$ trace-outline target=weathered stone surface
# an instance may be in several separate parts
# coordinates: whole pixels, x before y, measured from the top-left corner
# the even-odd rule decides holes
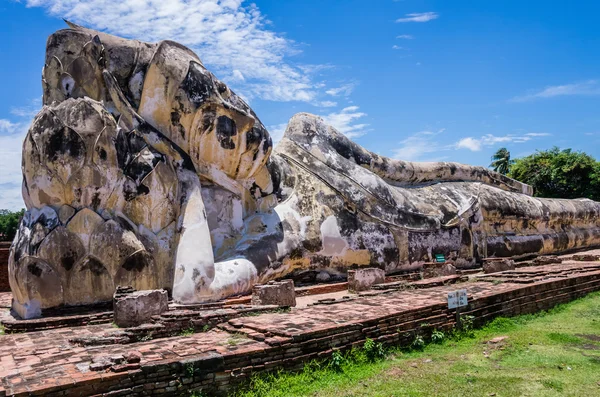
[[[557,200],[531,197],[531,187],[489,170],[455,163],[415,163],[381,157],[354,143],[316,116],[300,112],[291,119],[281,142],[274,149],[269,134],[250,106],[205,68],[196,53],[170,40],[153,44],[124,39],[70,24],[70,28],[53,33],[48,40],[42,83],[44,107],[34,119],[23,145],[23,197],[28,208],[12,246],[9,264],[9,280],[15,299],[14,309],[28,315],[38,312],[27,308],[85,304],[109,300],[117,285],[129,284],[140,290],[168,288],[176,301],[186,303],[210,301],[251,291],[254,285],[280,278],[342,280],[350,267],[380,267],[387,273],[418,270],[440,253],[460,268],[473,267],[488,257],[522,257],[551,254],[600,245],[600,203],[589,200]]]
[[[252,297],[252,305],[262,306],[263,305],[275,305],[285,307],[292,307],[296,306],[296,298],[293,280],[285,280],[281,281],[272,281],[267,284],[254,286]]]
[[[428,263],[424,264],[423,273],[423,278],[429,278],[447,276],[455,275],[457,273],[456,268],[453,264],[447,262],[445,263],[438,263],[432,262],[434,263]]]
[[[491,260],[486,261],[483,266],[484,273],[488,274],[489,273],[493,273],[505,271],[510,270],[515,270],[515,262],[510,259],[500,258],[497,259]]]
[[[555,264],[562,263],[562,259],[554,255],[551,255],[547,256],[540,256],[533,259],[532,262],[535,265],[540,265]]]
[[[385,271],[381,269],[375,268],[363,268],[365,269],[349,270],[348,273],[348,290],[352,292],[358,292],[368,290],[375,284],[380,284],[385,282]]]
[[[130,327],[137,326],[149,321],[152,316],[160,314],[168,310],[168,296],[166,290],[150,290],[148,291],[138,291],[127,294],[123,294],[115,295],[114,304],[114,321],[117,326],[122,327]]]
[[[592,254],[575,254],[572,256],[572,260],[577,261],[599,261],[600,259],[600,255]]]

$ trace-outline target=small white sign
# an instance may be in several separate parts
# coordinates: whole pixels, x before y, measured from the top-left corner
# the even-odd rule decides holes
[[[447,297],[448,301],[448,307],[449,309],[453,309],[459,307],[467,306],[468,304],[467,293],[466,289],[462,289],[457,291],[449,292]]]

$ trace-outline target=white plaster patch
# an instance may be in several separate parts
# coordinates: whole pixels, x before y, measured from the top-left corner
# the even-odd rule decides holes
[[[334,256],[343,255],[348,247],[346,240],[342,237],[338,226],[336,217],[333,215],[329,215],[323,222],[320,227],[323,247],[320,254],[328,256]]]

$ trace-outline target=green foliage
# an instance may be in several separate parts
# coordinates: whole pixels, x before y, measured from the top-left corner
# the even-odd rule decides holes
[[[475,317],[471,315],[461,315],[460,318],[461,331],[464,337],[471,337],[473,336],[474,326],[474,321]]]
[[[416,350],[423,350],[423,349],[425,346],[425,341],[422,335],[416,334],[411,344],[411,349]]]
[[[443,331],[437,330],[433,330],[431,336],[431,342],[436,344],[440,344],[444,341],[445,337],[445,335]]]
[[[512,165],[513,165],[515,161],[511,159],[511,155],[509,151],[505,148],[500,148],[491,158],[492,162],[489,166],[495,171],[500,173],[504,175],[508,174]]]
[[[15,212],[3,209],[0,212],[0,241],[12,241],[15,235],[18,228],[19,223],[24,213],[24,209]]]
[[[192,378],[194,375],[195,371],[194,364],[192,363],[187,363],[184,365],[184,369],[186,374],[189,378]]]
[[[367,358],[369,361],[374,362],[383,359],[385,356],[385,350],[382,343],[376,342],[369,338],[368,337],[365,341],[363,348]]]
[[[590,156],[581,152],[575,152],[570,149],[561,150],[556,147],[552,149],[538,152],[523,158],[517,159],[510,169],[508,176],[532,186],[535,196],[553,198],[588,198],[593,200],[600,201],[600,163]]]
[[[193,335],[195,332],[194,328],[192,326],[188,327],[190,328],[184,329],[179,333],[179,336],[186,337]]]
[[[336,372],[342,372],[343,370],[343,366],[346,362],[346,357],[339,351],[334,351],[332,355],[331,359],[329,363],[329,367]]]

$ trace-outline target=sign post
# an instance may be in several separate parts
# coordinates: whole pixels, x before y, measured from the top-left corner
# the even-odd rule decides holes
[[[449,292],[447,296],[448,305],[448,309],[456,309],[456,322],[458,329],[462,328],[461,320],[460,315],[460,308],[468,305],[467,293],[466,289],[456,290],[458,291]]]

